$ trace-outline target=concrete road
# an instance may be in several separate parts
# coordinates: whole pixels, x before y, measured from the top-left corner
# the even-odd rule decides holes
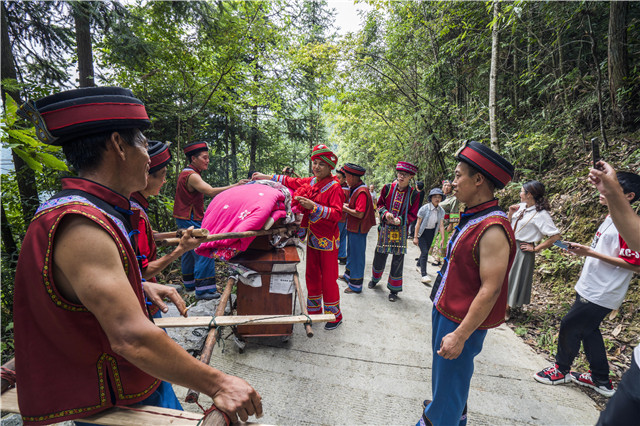
[[[404,289],[396,303],[388,302],[386,285],[379,285],[374,291],[367,288],[359,295],[341,294],[341,306],[344,316],[344,324],[334,331],[325,331],[320,324],[314,326],[315,337],[307,338],[302,327],[297,325],[289,342],[283,342],[278,338],[250,339],[242,355],[231,339],[226,340],[224,348],[216,347],[211,362],[212,366],[245,379],[256,388],[263,398],[264,417],[258,421],[269,424],[298,425],[415,424],[421,414],[423,400],[431,396],[431,302],[427,299],[431,288],[421,284],[414,260],[420,251],[411,243],[404,265]],[[594,402],[574,385],[550,386],[537,383],[530,376],[550,363],[524,343],[505,325],[488,332],[483,351],[476,359],[469,400],[469,425],[545,424],[550,425],[593,425],[597,421],[598,411]],[[372,228],[367,241],[367,267],[365,273],[365,288],[370,276],[377,232]],[[176,386],[176,392],[182,401],[187,390]],[[185,409],[199,413],[199,408],[193,404],[184,404]],[[206,408],[212,403],[208,397],[201,397],[201,402]],[[429,265],[429,276],[435,277],[436,267]],[[300,276],[304,277],[304,259],[299,266]],[[347,286],[339,280],[341,290]],[[386,283],[387,273],[381,283]]]

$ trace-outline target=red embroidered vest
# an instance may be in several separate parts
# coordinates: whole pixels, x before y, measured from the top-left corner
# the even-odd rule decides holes
[[[349,200],[350,191],[348,186],[344,187],[343,185],[342,189],[344,193],[345,199],[345,200]],[[348,213],[347,215],[346,211],[343,211],[343,213],[339,223],[345,223],[347,219]]]
[[[347,230],[350,232],[362,233],[364,234],[368,233],[372,226],[376,225],[375,213],[371,195],[367,186],[363,183],[358,189],[357,187],[349,199],[349,209],[355,209],[357,200],[360,194],[364,193],[366,196],[366,207],[364,216],[361,219],[351,215],[347,215]]]
[[[137,240],[139,263],[141,270],[145,270],[150,262],[157,259],[157,247],[153,235],[153,231],[147,214],[147,210],[149,206],[149,202],[140,192],[132,193],[130,201],[132,208],[139,210],[140,214],[137,227],[139,232]],[[149,313],[153,316],[160,310],[155,304],[148,305]],[[151,277],[147,281],[157,282],[156,277]]]
[[[82,179],[63,179],[63,191],[40,207],[28,229],[22,245],[15,277],[14,311],[16,371],[19,378],[18,399],[24,424],[47,424],[86,417],[116,405],[130,405],[144,400],[158,387],[160,381],[148,375],[112,350],[107,337],[94,315],[83,306],[68,301],[58,291],[52,273],[53,268],[52,249],[57,227],[66,215],[80,215],[95,222],[107,232],[117,245],[124,269],[142,310],[146,314],[146,310],[139,269],[133,247],[127,237],[131,226],[125,223],[129,218],[112,209],[114,205],[126,210],[130,207],[126,198],[96,183]]]
[[[200,174],[200,172],[188,165],[179,175],[176,190],[176,194],[174,202],[173,217],[179,219],[201,221],[204,216],[204,195],[197,191],[189,192],[187,188],[187,181],[190,175],[195,173]]]
[[[466,213],[467,217],[473,214],[472,218],[463,219],[456,232],[452,237],[448,245],[445,263],[434,286],[432,297],[436,309],[446,317],[457,323],[461,323],[468,312],[470,306],[479,291],[481,283],[479,268],[479,241],[487,229],[491,226],[498,226],[503,227],[510,245],[509,263],[498,298],[488,316],[478,328],[487,329],[496,327],[504,322],[508,290],[508,282],[509,274],[516,252],[515,238],[510,224],[505,213],[497,207],[497,199],[481,205],[486,209],[473,213]]]

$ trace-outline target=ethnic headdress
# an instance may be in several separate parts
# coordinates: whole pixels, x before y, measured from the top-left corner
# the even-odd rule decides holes
[[[314,147],[312,152],[311,159],[312,161],[317,158],[321,159],[326,163],[333,169],[335,168],[338,160],[337,156],[324,144],[321,144]]]
[[[150,157],[150,165],[149,174],[152,174],[160,170],[167,165],[170,161],[172,156],[169,149],[169,145],[159,141],[148,141],[148,153]]]
[[[195,155],[203,151],[208,151],[208,146],[206,142],[194,142],[184,146],[183,150],[184,154],[188,157],[194,155]]]
[[[82,136],[104,132],[137,128],[143,130],[151,125],[143,103],[134,97],[130,90],[116,87],[92,87],[65,91],[34,101],[27,101],[20,107],[18,114],[27,119],[31,120],[35,125],[38,138],[44,143],[54,145],[62,145],[67,142]]]
[[[362,176],[366,173],[366,169],[360,166],[353,163],[347,163],[343,166],[342,170],[346,173],[350,173],[349,174],[361,177]]]
[[[514,175],[514,166],[503,157],[492,150],[488,147],[476,141],[465,141],[464,145],[457,152],[455,158],[459,161],[465,162],[469,164],[493,182],[497,189],[505,188],[506,184],[510,182]]]
[[[401,161],[399,161],[396,166],[396,171],[399,171],[411,174],[411,175],[415,175],[418,171],[417,167],[413,164],[409,162]]]

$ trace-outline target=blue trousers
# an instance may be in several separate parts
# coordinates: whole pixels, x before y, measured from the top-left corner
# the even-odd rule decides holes
[[[346,267],[344,276],[350,289],[356,292],[361,292],[363,288],[364,274],[366,254],[366,244],[367,234],[347,231],[348,247],[348,253]]]
[[[192,250],[182,254],[181,260],[183,283],[187,290],[195,290],[199,292],[216,291],[215,274],[215,263],[214,259],[198,255]],[[197,228],[201,228],[201,221],[176,219],[177,227],[186,229],[191,226]]]
[[[425,409],[422,417],[417,425],[427,425],[431,424],[441,426],[454,425],[465,426],[467,422],[466,417],[461,418],[469,393],[470,383],[474,368],[474,359],[481,351],[487,330],[475,330],[465,343],[463,351],[456,359],[448,360],[437,354],[444,336],[454,331],[460,325],[443,316],[434,306],[432,310],[432,401]]]
[[[338,227],[340,232],[339,237],[340,238],[339,243],[338,258],[343,259],[347,258],[348,254],[347,249],[348,243],[347,239],[346,222],[339,222]]]

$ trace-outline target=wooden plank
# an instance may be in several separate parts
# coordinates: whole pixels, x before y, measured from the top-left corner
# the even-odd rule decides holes
[[[141,405],[134,407],[138,410],[145,410],[143,411],[134,411],[130,409],[116,408],[111,408],[100,413],[89,417],[83,418],[82,421],[87,423],[96,424],[119,426],[158,425],[197,425],[199,421],[203,418],[203,414],[151,406]],[[0,401],[2,411],[20,414],[18,403],[17,394],[17,389],[11,389],[2,394]]]
[[[206,417],[203,421],[203,414],[145,405],[138,405],[131,409],[114,407],[92,416],[84,418],[80,421],[93,424],[116,426],[134,426],[147,425],[151,426],[162,425],[197,426],[202,419],[201,425],[205,425],[226,426],[222,415],[218,412],[214,412]],[[2,411],[12,413],[20,414],[17,396],[17,389],[13,388],[3,393],[0,399],[0,406]],[[234,424],[237,426],[247,425],[258,426],[267,426],[266,424],[247,422],[239,422]]]
[[[255,315],[248,315],[244,316],[229,316],[215,317],[216,326],[232,326],[241,324],[249,321],[260,324],[289,324],[304,323],[308,321],[308,317],[303,315],[287,316]],[[204,327],[209,326],[213,317],[209,316],[202,317],[167,317],[159,318],[154,320],[156,325],[161,328],[182,327]],[[309,315],[313,323],[320,322],[335,322],[335,314],[318,314],[316,315]]]
[[[154,240],[161,240],[169,238],[181,238],[185,230],[186,229],[178,229],[177,231],[161,232],[154,233],[153,236]],[[205,237],[209,235],[209,231],[206,229],[193,229],[191,233],[192,236],[197,238],[201,237]]]
[[[292,232],[298,229],[298,225],[287,225],[286,227],[276,228],[265,230],[238,232],[223,233],[217,234],[212,234],[202,238],[202,242],[207,242],[228,239],[235,239],[253,237],[264,235],[269,235],[281,233]],[[178,245],[180,238],[167,238],[156,241],[156,246],[169,246]]]

